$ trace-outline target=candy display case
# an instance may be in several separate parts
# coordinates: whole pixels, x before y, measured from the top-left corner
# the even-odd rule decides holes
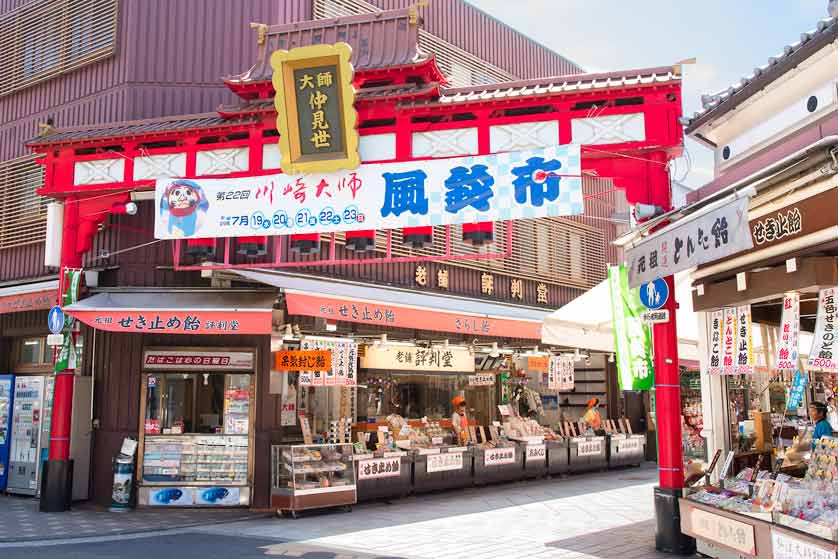
[[[608,464],[607,457],[607,441],[605,436],[590,436],[586,437],[574,437],[570,439],[569,446],[569,471],[574,473],[581,472],[606,470]]]
[[[356,453],[354,457],[358,501],[362,502],[380,499],[394,499],[406,497],[411,491],[413,456],[410,452],[397,450],[395,451],[380,451],[360,454]]]
[[[615,433],[608,436],[608,467],[638,466],[644,461],[645,455],[646,435],[640,435]]]
[[[317,445],[272,445],[271,460],[272,464],[271,473],[272,478],[271,505],[279,513],[288,513],[292,516],[296,516],[297,511],[341,506],[349,508],[356,502],[356,483],[352,444],[319,444]]]
[[[524,458],[521,448],[525,443],[518,443],[511,441],[499,440],[474,446],[474,483],[478,485],[521,480],[524,476],[523,468]]]
[[[417,449],[413,451],[413,489],[415,493],[425,493],[438,490],[463,488],[473,486],[473,448],[463,446],[447,446],[439,448]]]
[[[569,473],[570,469],[569,464],[569,439],[565,438],[546,441],[548,464],[548,475],[561,475]]]

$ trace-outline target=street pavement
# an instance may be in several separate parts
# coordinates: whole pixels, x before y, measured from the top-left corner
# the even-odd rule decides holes
[[[357,505],[352,512],[313,513],[297,519],[263,517],[144,533],[111,535],[104,529],[97,537],[0,543],[0,556],[5,559],[28,558],[153,558],[177,557],[183,559],[228,556],[246,558],[361,559],[405,558],[418,559],[548,558],[567,559],[661,559],[668,556],[654,552],[653,489],[657,473],[651,466],[561,479],[532,481],[413,497],[392,502]],[[142,511],[120,514],[126,521]],[[0,528],[4,527],[5,517],[0,513]]]

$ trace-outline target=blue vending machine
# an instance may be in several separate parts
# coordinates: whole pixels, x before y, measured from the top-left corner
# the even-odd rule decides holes
[[[15,384],[14,379],[14,375],[0,375],[0,492],[5,491],[8,477],[11,439],[11,427],[13,404],[14,388]]]

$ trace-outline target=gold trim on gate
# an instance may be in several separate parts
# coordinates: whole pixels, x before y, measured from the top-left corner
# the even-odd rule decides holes
[[[274,51],[270,60],[273,71],[272,83],[276,92],[275,101],[281,158],[281,168],[285,174],[329,173],[341,169],[355,169],[361,164],[358,151],[359,137],[357,130],[357,113],[354,106],[353,68],[350,62],[352,48],[346,43],[337,43],[332,45],[314,45],[285,50]],[[343,154],[335,153],[308,155],[302,154],[297,111],[297,94],[294,78],[294,70],[332,64],[337,66],[337,87],[340,97],[340,124],[344,140]]]

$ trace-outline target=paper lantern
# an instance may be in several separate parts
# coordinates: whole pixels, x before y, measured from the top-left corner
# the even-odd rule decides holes
[[[290,240],[291,250],[306,255],[319,251],[320,245],[320,233],[312,233],[310,234],[292,234]]]
[[[253,258],[263,256],[267,253],[267,236],[247,236],[237,238],[237,253],[245,256],[249,258]]]
[[[185,250],[186,254],[200,259],[209,259],[214,258],[215,254],[216,239],[212,238],[192,238],[187,240]]]
[[[375,230],[361,230],[357,231],[350,231],[346,232],[345,241],[346,248],[355,252],[365,252],[374,250],[375,246]]]
[[[422,227],[411,227],[402,229],[403,239],[404,244],[414,249],[420,249],[432,244],[433,238],[433,226],[424,226]]]
[[[478,223],[462,224],[462,241],[477,246],[492,243],[494,240],[493,222],[482,222]]]

